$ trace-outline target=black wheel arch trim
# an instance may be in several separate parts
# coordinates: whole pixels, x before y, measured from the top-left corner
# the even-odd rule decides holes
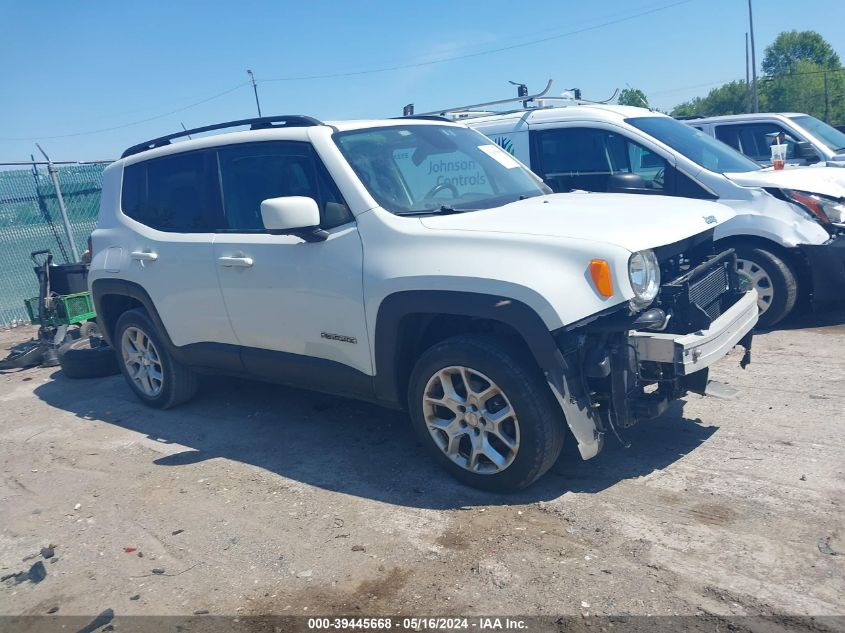
[[[407,316],[416,315],[436,317],[448,316],[478,318],[501,323],[513,329],[520,335],[543,372],[559,372],[563,363],[563,359],[552,335],[545,323],[536,311],[525,303],[505,296],[461,291],[433,290],[410,290],[396,292],[383,299],[377,312],[374,342],[375,369],[374,384],[376,394],[380,401],[395,403],[404,403],[404,395],[399,375],[400,354],[403,342],[400,338],[400,324]]]
[[[116,342],[112,340],[112,328],[117,320],[111,321],[111,317],[104,308],[103,299],[107,296],[120,296],[134,299],[142,305],[163,339],[169,351],[181,362],[182,360],[179,348],[175,346],[169,336],[150,296],[142,286],[133,282],[119,279],[101,278],[93,281],[91,285],[91,291],[95,312],[103,323],[102,331],[103,337],[113,348]]]

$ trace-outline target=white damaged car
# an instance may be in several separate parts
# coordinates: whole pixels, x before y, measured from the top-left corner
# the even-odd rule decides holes
[[[733,248],[737,253],[741,275],[758,290],[761,326],[775,325],[792,311],[802,293],[816,305],[845,298],[845,176],[840,168],[826,167],[789,169],[777,172],[763,167],[713,137],[663,114],[648,109],[575,102],[560,107],[538,101],[534,106],[501,113],[475,115],[452,110],[453,115],[480,131],[527,164],[556,192],[577,190],[672,196],[718,201],[731,206],[736,216],[715,229],[715,239],[719,248]]]
[[[619,436],[636,421],[655,417],[688,392],[729,396],[725,387],[709,379],[709,368],[738,344],[745,347],[742,365],[749,361],[752,331],[757,319],[757,291],[742,287],[733,250],[714,249],[713,232],[734,216],[728,207],[712,202],[654,197],[551,193],[532,172],[482,135],[462,125],[422,120],[321,122],[309,117],[283,116],[224,123],[166,136],[132,147],[106,169],[88,277],[101,329],[117,351],[126,381],[143,403],[165,409],[193,398],[200,373],[225,373],[360,398],[405,410],[432,456],[463,482],[492,490],[515,490],[528,485],[550,468],[560,453],[567,424],[585,460],[598,454],[608,434]],[[172,142],[185,136],[245,126],[249,130]]]

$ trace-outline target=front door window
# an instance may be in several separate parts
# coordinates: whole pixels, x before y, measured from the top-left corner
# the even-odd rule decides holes
[[[579,190],[606,192],[610,190],[611,175],[619,174],[633,174],[642,178],[642,189],[657,193],[664,193],[667,161],[659,155],[619,134],[605,130],[588,128],[559,128],[537,132],[539,155],[539,166],[534,166],[546,183],[556,192]]]

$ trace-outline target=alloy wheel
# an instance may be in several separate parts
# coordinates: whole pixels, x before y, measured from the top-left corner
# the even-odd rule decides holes
[[[520,432],[518,419],[510,402],[501,388],[484,374],[465,366],[450,366],[437,371],[427,382],[422,402],[427,428],[434,442],[449,459],[466,470],[478,474],[496,474],[508,468],[516,457],[520,443]]]
[[[127,369],[129,377],[138,389],[148,397],[157,397],[161,391],[163,384],[163,373],[161,359],[154,343],[147,334],[137,327],[131,326],[125,329],[121,338],[121,350],[123,361]]]

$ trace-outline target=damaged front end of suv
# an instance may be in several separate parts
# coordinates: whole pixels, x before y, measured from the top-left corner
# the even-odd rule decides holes
[[[546,375],[577,440],[582,457],[587,459],[600,452],[606,435],[610,432],[625,446],[624,431],[639,421],[659,417],[672,402],[690,392],[728,399],[736,398],[737,392],[728,386],[709,379],[709,367],[738,345],[745,349],[740,364],[744,369],[750,361],[753,332],[758,316],[756,290],[743,288],[732,249],[716,252],[712,229],[675,243],[632,255],[629,275],[636,294],[630,301],[553,332],[562,360],[560,375]]]

